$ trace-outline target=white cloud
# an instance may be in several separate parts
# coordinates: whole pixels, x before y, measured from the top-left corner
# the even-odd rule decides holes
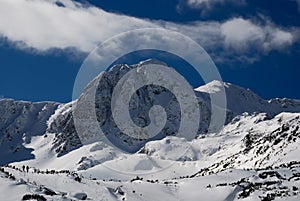
[[[271,24],[265,26],[261,26],[257,25],[250,21],[240,18],[235,18],[225,22],[221,26],[221,33],[224,37],[224,43],[226,47],[235,49],[241,51],[246,51],[250,48],[250,44],[255,46],[267,52],[273,49],[280,49],[293,43],[293,37],[292,33],[282,30],[278,28]]]
[[[12,41],[23,41],[27,46],[35,48],[43,51],[53,47],[58,48],[66,48],[72,46],[76,47],[84,51],[90,51],[98,42],[118,33],[132,29],[152,26],[154,25],[146,21],[131,17],[113,14],[104,11],[94,7],[81,7],[68,0],[63,1],[66,7],[59,7],[54,3],[50,1],[34,0],[0,0],[0,34]]]
[[[245,56],[245,51],[253,47],[266,52],[273,50],[279,50],[293,43],[296,39],[294,30],[284,30],[270,23],[266,26],[262,26],[248,20],[240,18],[230,19],[224,22],[208,21],[204,22],[200,21],[189,24],[179,24],[163,21],[154,21],[141,19],[107,12],[98,8],[91,6],[87,7],[69,0],[61,0],[65,7],[60,7],[56,5],[54,0],[0,0],[0,36],[1,36],[18,45],[18,48],[32,48],[40,52],[44,52],[52,48],[57,48],[62,49],[72,47],[84,52],[89,52],[99,43],[117,34],[139,28],[154,27],[162,27],[180,32],[192,38],[205,48],[209,53],[215,53],[216,49],[225,49],[226,54],[228,49],[232,50],[231,53],[241,56]],[[116,50],[121,47],[115,46]],[[132,39],[132,44],[134,43],[134,39]]]

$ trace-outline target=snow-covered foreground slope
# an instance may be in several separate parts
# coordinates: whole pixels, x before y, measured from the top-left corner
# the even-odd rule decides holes
[[[62,200],[75,199],[77,193],[82,193],[92,200],[162,200],[221,200],[273,200],[299,200],[300,179],[299,138],[300,113],[282,113],[270,119],[263,113],[249,114],[245,113],[235,118],[218,133],[205,135],[191,142],[171,136],[161,140],[149,142],[136,154],[124,154],[119,152],[114,148],[99,142],[81,147],[61,157],[57,158],[54,151],[51,152],[51,144],[44,143],[44,137],[36,137],[27,146],[35,150],[33,154],[38,157],[34,160],[18,162],[4,168],[12,176],[1,174],[1,184],[6,187],[0,190],[10,194],[9,200],[16,200],[16,192],[20,198],[26,194],[39,194],[50,200]],[[32,167],[28,173],[21,170],[24,164]],[[47,195],[45,188],[54,191],[56,195]],[[54,135],[50,135],[46,138],[51,142]],[[19,179],[26,181],[20,183]]]
[[[156,201],[163,200],[211,200],[215,201],[232,200],[287,200],[294,201],[299,200],[300,177],[299,173],[300,167],[300,162],[281,163],[281,165],[266,168],[242,169],[224,169],[217,173],[204,169],[201,174],[190,174],[195,169],[199,169],[200,167],[190,169],[191,164],[186,165],[182,162],[176,162],[177,165],[171,167],[164,173],[148,175],[139,175],[139,177],[124,174],[122,179],[115,174],[111,174],[107,179],[94,178],[85,171],[73,172],[61,170],[60,171],[48,170],[43,171],[30,169],[28,173],[22,171],[20,166],[16,165],[16,167],[10,166],[3,168],[4,173],[0,173],[1,191],[0,189],[1,200],[19,200],[26,195],[30,195],[34,196],[38,195],[48,200],[130,200],[134,201],[139,200],[152,200]],[[181,171],[185,169],[187,175],[175,178],[169,178],[170,172]],[[99,176],[105,176],[100,169]],[[127,175],[128,179],[124,179]]]
[[[130,153],[126,153],[102,141],[91,141],[83,144],[75,128],[72,110],[76,110],[76,101],[66,104],[60,104],[51,102],[35,103],[4,99],[0,101],[0,163],[3,167],[0,171],[0,200],[42,199],[53,200],[147,200],[204,200],[228,201],[239,200],[299,200],[300,178],[299,140],[300,132],[300,101],[285,99],[264,100],[251,91],[232,84],[214,81],[195,90],[200,106],[201,120],[197,137],[191,141],[176,137],[172,133],[177,130],[180,123],[178,104],[168,90],[155,86],[141,88],[132,99],[131,109],[133,121],[140,126],[145,126],[150,121],[147,115],[149,108],[159,100],[164,100],[168,121],[162,132],[165,137],[152,141],[135,141],[120,132],[106,108],[110,108],[110,100],[112,90],[120,78],[131,69],[146,64],[142,63],[133,66],[117,65],[107,72],[99,84],[91,82],[79,99],[85,99],[90,95],[93,84],[98,86],[95,98],[97,119],[109,138],[123,146],[132,145]],[[210,94],[218,94],[224,85],[227,96],[226,124],[222,129],[212,133],[207,133],[207,127],[210,122]],[[90,136],[94,136],[93,124],[87,121],[85,126]],[[23,170],[22,165],[31,167],[28,172]]]

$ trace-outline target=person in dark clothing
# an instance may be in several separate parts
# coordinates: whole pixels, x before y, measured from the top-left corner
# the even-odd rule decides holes
[[[27,165],[26,168],[27,174],[29,170],[29,167]]]
[[[25,170],[25,165],[23,165],[22,167],[23,173]]]

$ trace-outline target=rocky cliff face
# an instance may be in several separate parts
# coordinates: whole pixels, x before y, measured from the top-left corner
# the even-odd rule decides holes
[[[160,105],[165,108],[167,115],[167,123],[160,133],[154,138],[147,140],[139,139],[135,139],[121,132],[114,120],[111,113],[111,98],[113,90],[122,76],[134,68],[151,63],[157,63],[157,60],[148,60],[135,65],[130,66],[126,65],[117,65],[113,67],[107,72],[104,73],[99,83],[97,78],[89,84],[79,99],[80,100],[86,99],[85,101],[89,104],[87,100],[91,95],[92,87],[97,86],[95,98],[96,117],[99,124],[106,137],[115,145],[130,152],[136,152],[148,141],[155,139],[161,139],[165,136],[170,136],[175,135],[180,124],[180,106],[174,95],[167,89],[160,86],[150,85],[140,88],[133,96],[130,102],[129,110],[132,119],[135,124],[141,127],[146,126],[150,124],[149,113],[150,108],[154,105]],[[206,133],[211,119],[211,111],[210,94],[219,93],[223,85],[227,95],[226,123],[228,123],[236,116],[246,112],[252,113],[255,112],[265,112],[270,118],[283,111],[288,111],[293,112],[300,111],[300,101],[285,99],[264,100],[251,91],[229,83],[223,83],[219,81],[214,81],[204,86],[195,89],[195,93],[198,99],[201,117],[198,134],[199,135]],[[51,132],[58,133],[56,142],[57,150],[60,154],[66,152],[63,150],[69,150],[65,146],[73,145],[75,140],[75,147],[80,144],[74,128],[72,117],[71,110],[67,110],[67,114],[55,121],[55,125],[60,125],[57,130],[52,128]],[[98,132],[90,129],[86,137],[93,138]],[[85,128],[94,127],[93,125],[86,125]],[[64,107],[70,108],[71,104]]]

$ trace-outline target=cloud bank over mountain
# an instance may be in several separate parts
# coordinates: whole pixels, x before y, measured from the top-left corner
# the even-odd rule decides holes
[[[95,6],[83,4],[69,0],[65,0],[58,2],[51,0],[44,1],[38,0],[29,1],[25,0],[14,1],[8,0],[4,0],[0,2],[0,36],[18,48],[23,49],[30,49],[40,52],[44,52],[54,48],[60,49],[73,48],[81,52],[89,52],[100,43],[117,34],[136,29],[154,27],[160,27],[177,31],[190,37],[210,52],[217,50],[221,50],[219,55],[223,55],[229,50],[237,55],[250,54],[248,50],[254,48],[265,54],[273,50],[282,50],[298,41],[297,35],[299,32],[299,28],[292,27],[288,28],[283,28],[267,20],[262,24],[250,19],[245,19],[241,17],[231,18],[224,21],[197,21],[186,24],[182,24],[171,22],[137,18],[105,11]],[[248,57],[257,57],[252,55],[248,55]]]

